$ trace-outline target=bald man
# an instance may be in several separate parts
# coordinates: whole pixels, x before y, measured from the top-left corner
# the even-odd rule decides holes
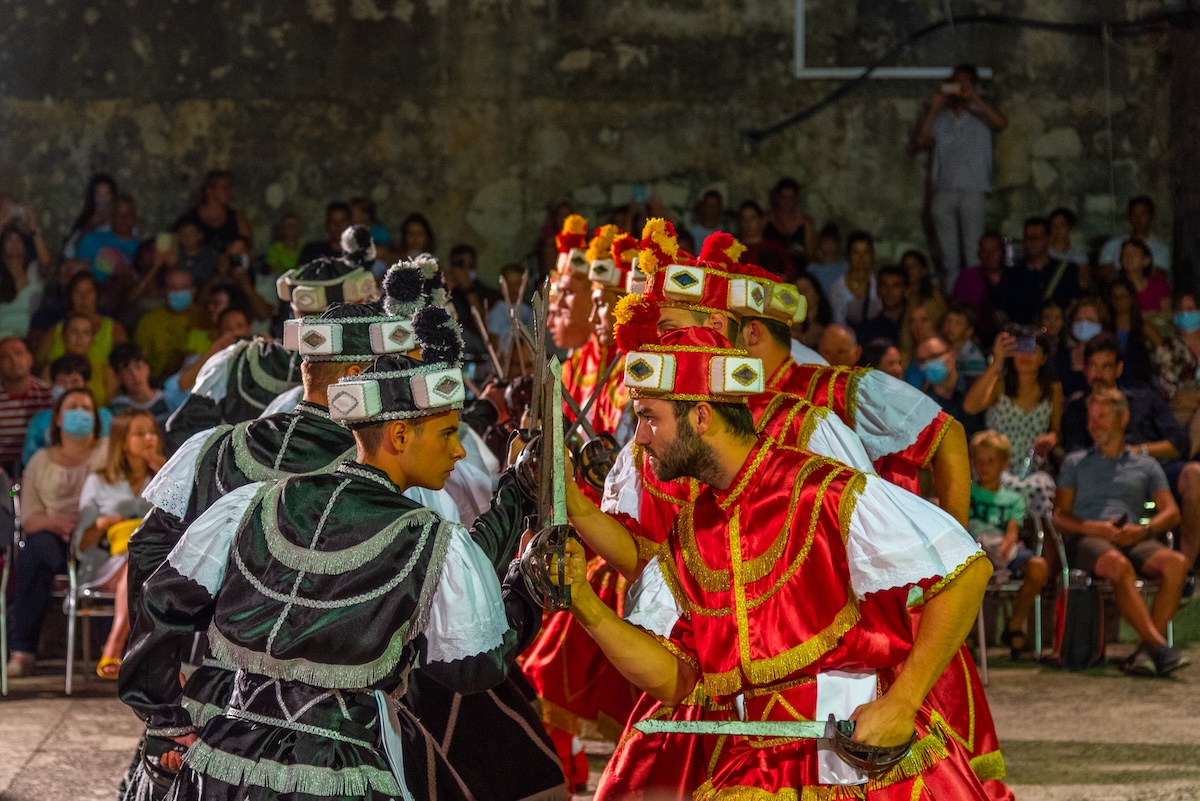
[[[851,329],[837,325],[828,325],[825,330],[818,344],[818,351],[822,357],[826,359],[830,365],[853,367],[857,364],[862,352],[862,348],[857,342],[857,338]]]

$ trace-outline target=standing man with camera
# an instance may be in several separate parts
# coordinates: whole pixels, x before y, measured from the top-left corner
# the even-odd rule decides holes
[[[953,288],[958,272],[967,265],[968,252],[984,234],[986,219],[986,198],[991,189],[992,167],[992,136],[1007,127],[1007,118],[977,94],[978,72],[973,64],[959,64],[949,79],[934,92],[913,134],[909,149],[913,152],[930,151],[930,207],[937,239],[942,254],[944,287]]]

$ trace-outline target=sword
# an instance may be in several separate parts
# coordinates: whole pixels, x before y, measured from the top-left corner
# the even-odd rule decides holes
[[[499,358],[490,340],[486,325],[479,311],[475,306],[471,305],[470,308],[471,314],[485,346],[487,354],[495,372],[495,376],[497,380],[505,378]]]
[[[818,739],[833,738],[839,731],[848,737],[853,734],[855,723],[847,720],[838,721],[831,715],[829,721],[751,721],[735,720],[709,721],[654,719],[641,720],[633,727],[644,734],[682,734],[694,736],[740,736],[767,739],[777,738]]]
[[[619,358],[613,358],[604,370],[598,377],[593,391],[581,409],[574,405],[571,406],[576,415],[575,421],[566,432],[565,436],[569,439],[577,429],[582,428],[589,439],[593,439],[597,436],[590,419],[590,410],[602,393],[607,382],[615,368]]]

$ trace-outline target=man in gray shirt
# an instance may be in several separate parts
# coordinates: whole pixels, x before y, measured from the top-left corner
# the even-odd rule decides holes
[[[986,220],[986,197],[991,188],[992,168],[992,136],[1007,127],[1007,118],[980,97],[977,91],[977,70],[973,64],[962,64],[956,67],[950,79],[934,92],[913,134],[911,148],[912,152],[930,151],[930,187],[931,211],[943,262],[943,285],[948,291],[953,288],[959,272],[967,265],[973,249],[984,233]]]
[[[1133,675],[1165,676],[1188,663],[1179,650],[1168,646],[1164,634],[1179,605],[1189,565],[1184,555],[1165,546],[1157,537],[1179,523],[1180,514],[1162,469],[1154,458],[1129,451],[1124,437],[1130,409],[1123,394],[1115,388],[1098,388],[1088,398],[1088,430],[1094,442],[1093,448],[1073,452],[1067,457],[1060,472],[1054,510],[1054,523],[1066,537],[1070,565],[1111,581],[1119,611],[1140,637],[1140,644],[1123,668]],[[1138,573],[1161,582],[1151,609],[1147,609],[1135,585]],[[1146,501],[1154,501],[1156,513],[1147,523],[1140,523]]]

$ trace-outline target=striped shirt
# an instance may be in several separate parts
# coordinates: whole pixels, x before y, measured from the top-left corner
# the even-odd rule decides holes
[[[27,390],[22,395],[13,395],[0,386],[0,465],[10,466],[17,464],[20,460],[28,424],[33,415],[40,411],[51,408],[53,401],[51,386],[39,378],[33,377]]]

